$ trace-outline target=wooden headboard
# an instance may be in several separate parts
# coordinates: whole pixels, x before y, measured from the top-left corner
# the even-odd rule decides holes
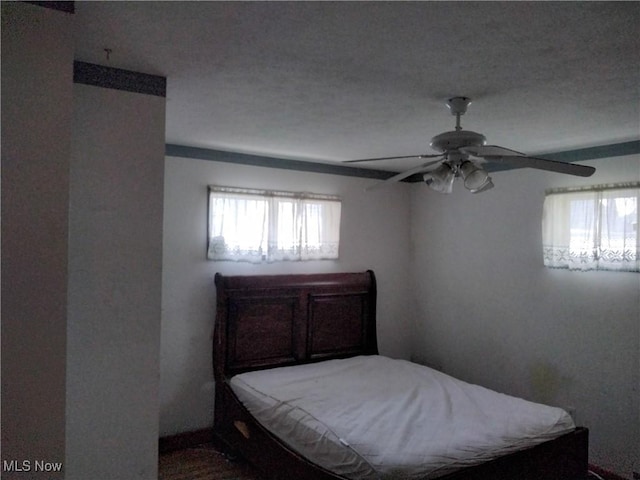
[[[233,375],[247,371],[366,354],[377,354],[376,323],[376,283],[373,271],[364,272],[298,275],[244,276],[225,276],[219,273],[215,277],[217,304],[213,351],[215,381],[223,381]]]

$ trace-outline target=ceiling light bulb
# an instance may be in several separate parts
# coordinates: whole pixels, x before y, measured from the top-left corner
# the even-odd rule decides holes
[[[487,181],[481,186],[475,189],[470,189],[471,193],[480,193],[490,189],[494,187],[494,185],[490,177],[487,177]]]
[[[467,160],[461,164],[459,170],[461,175],[464,180],[464,187],[471,191],[481,189],[490,179],[487,172],[472,162]]]
[[[430,181],[425,180],[428,186],[432,189],[440,193],[446,193],[444,194],[452,193],[453,182],[455,178],[455,173],[450,165],[447,162],[443,163],[436,169],[430,173]]]

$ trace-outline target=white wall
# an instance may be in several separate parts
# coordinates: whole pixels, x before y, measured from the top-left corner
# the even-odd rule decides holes
[[[167,157],[165,175],[164,247],[162,317],[160,416],[160,435],[166,435],[210,427],[213,420],[213,391],[211,344],[215,313],[214,273],[245,274],[309,273],[374,270],[378,281],[378,339],[381,352],[390,356],[409,358],[412,332],[411,307],[408,303],[407,273],[409,266],[409,190],[404,184],[373,192],[363,192],[374,180],[237,165],[227,163]],[[312,192],[338,195],[343,199],[340,257],[337,261],[289,262],[258,265],[228,262],[206,261],[207,209],[207,188],[209,184]]]
[[[69,299],[67,369],[66,479],[86,480],[149,479],[157,477],[157,462],[160,320],[161,292],[165,98],[98,87],[76,84],[73,88],[74,113],[69,212]]]
[[[619,272],[572,272],[547,269],[542,265],[541,216],[545,189],[552,187],[640,180],[640,155],[584,162],[598,168],[595,175],[587,179],[532,170],[515,170],[493,174],[495,189],[478,195],[469,194],[458,181],[452,195],[439,195],[420,185],[411,186],[413,279],[418,321],[414,355],[416,360],[436,366],[457,377],[507,393],[555,405],[574,408],[578,423],[590,428],[590,462],[630,478],[633,464],[640,450],[639,400],[640,322],[640,274]]]
[[[72,82],[73,45],[72,40],[72,15],[19,2],[2,2],[2,320],[2,461],[30,461],[30,473],[3,471],[2,478],[63,478],[63,473],[34,472],[34,460],[63,463],[65,452],[65,366],[67,298],[68,175],[71,144]]]

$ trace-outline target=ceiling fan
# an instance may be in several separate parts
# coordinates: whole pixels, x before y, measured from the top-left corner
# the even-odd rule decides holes
[[[447,105],[456,119],[455,130],[442,133],[432,138],[429,146],[439,154],[414,155],[348,160],[343,163],[352,163],[409,158],[437,158],[395,175],[369,188],[370,189],[402,180],[412,175],[422,173],[424,180],[430,188],[441,193],[451,193],[454,179],[459,176],[463,179],[465,188],[475,194],[494,188],[491,178],[481,165],[485,163],[503,163],[518,167],[528,167],[566,174],[588,177],[596,171],[593,167],[532,157],[519,152],[495,145],[486,145],[486,137],[479,133],[461,129],[460,118],[466,111],[472,100],[467,97],[454,97],[447,100]]]

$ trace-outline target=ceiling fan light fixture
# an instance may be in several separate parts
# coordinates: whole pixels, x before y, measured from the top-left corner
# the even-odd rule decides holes
[[[486,181],[483,185],[479,187],[474,189],[470,189],[470,192],[474,194],[484,192],[484,191],[489,190],[494,187],[494,185],[490,177],[489,178],[488,176]]]
[[[459,171],[464,181],[464,187],[473,192],[478,191],[485,186],[491,180],[487,172],[472,161],[466,160],[459,166]]]
[[[438,192],[447,194],[452,193],[455,176],[455,171],[448,163],[444,162],[436,169],[423,177],[430,188]]]

